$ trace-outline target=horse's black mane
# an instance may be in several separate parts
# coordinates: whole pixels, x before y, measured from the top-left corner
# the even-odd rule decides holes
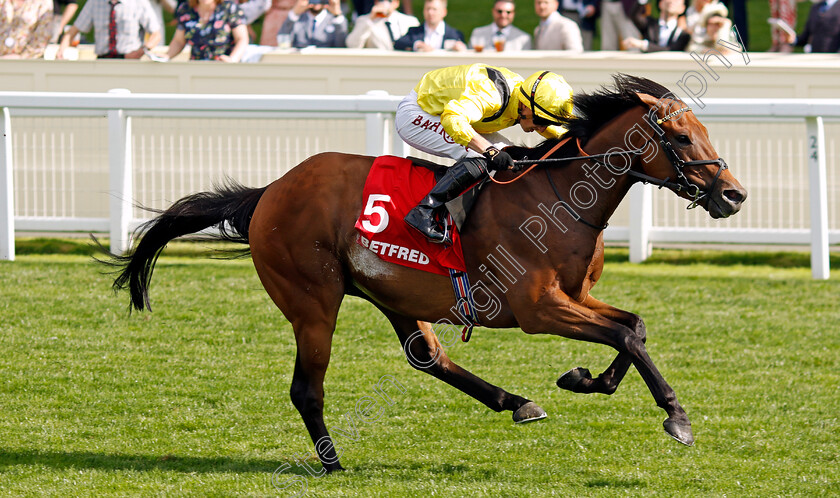
[[[647,94],[657,99],[673,94],[668,89],[657,83],[645,78],[620,73],[613,75],[614,84],[609,87],[603,86],[591,93],[582,92],[574,95],[573,100],[574,114],[561,117],[561,124],[568,130],[565,136],[585,139],[592,136],[597,130],[618,115],[635,106],[643,105],[637,93]],[[549,139],[532,149],[515,148],[512,155],[516,158],[524,155],[535,156],[535,150],[546,150],[557,143],[557,139]],[[577,151],[576,146],[570,143],[564,149],[572,150]]]
[[[592,93],[580,93],[573,96],[574,115],[565,117],[562,121],[564,126],[568,131],[567,136],[584,138],[592,136],[596,131],[616,116],[635,106],[643,105],[637,94],[647,94],[657,99],[672,94],[669,90],[661,85],[648,79],[619,73],[613,76],[614,83],[612,87],[602,87]]]

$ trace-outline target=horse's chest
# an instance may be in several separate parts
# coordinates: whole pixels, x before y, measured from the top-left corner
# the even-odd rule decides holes
[[[595,285],[600,277],[603,269],[603,244],[602,242],[596,246],[596,247],[580,281],[578,292],[574,299],[582,302],[586,298],[590,291]]]
[[[565,294],[576,301],[582,302],[586,298],[590,291],[595,285],[600,277],[603,267],[603,252],[597,248],[588,254],[588,257],[582,257],[578,256],[572,259],[579,261],[575,264],[566,264],[557,269],[557,275],[562,284],[561,286]]]

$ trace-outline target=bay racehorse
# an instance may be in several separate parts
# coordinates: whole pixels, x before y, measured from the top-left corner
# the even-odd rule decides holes
[[[747,195],[710,143],[707,131],[688,107],[660,85],[642,78],[618,75],[613,87],[574,97],[575,115],[567,118],[568,141],[549,140],[534,148],[514,147],[506,149],[515,159],[532,161],[548,155],[547,160],[506,185],[517,173],[504,172],[484,188],[460,233],[469,277],[481,291],[474,293],[480,324],[489,328],[519,328],[527,334],[549,334],[608,345],[619,352],[609,367],[594,379],[585,368],[574,368],[558,378],[557,386],[579,393],[613,393],[632,364],[641,375],[657,403],[667,414],[664,430],[678,441],[690,446],[694,440],[688,417],[645,349],[646,327],[639,316],[598,301],[590,293],[603,269],[603,228],[633,183],[644,181],[666,187],[718,219],[738,212]],[[453,313],[455,297],[448,277],[383,262],[356,242],[354,224],[365,206],[361,193],[374,158],[340,153],[322,153],[307,159],[278,180],[263,188],[246,188],[233,183],[181,199],[138,230],[139,242],[129,254],[110,261],[120,267],[113,287],[128,288],[134,309],[150,308],[148,288],[157,257],[170,240],[214,226],[220,227],[220,238],[249,244],[253,262],[264,288],[294,328],[297,351],[290,393],[327,471],[342,469],[323,419],[323,388],[338,312],[344,295],[361,296],[379,309],[392,324],[412,365],[468,394],[495,411],[511,411],[516,422],[542,419],[546,413],[534,402],[496,387],[449,360],[429,322],[456,323],[462,320]],[[499,265],[501,252],[511,264],[506,269]]]

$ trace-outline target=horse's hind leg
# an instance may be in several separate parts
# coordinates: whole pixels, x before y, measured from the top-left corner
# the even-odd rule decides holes
[[[294,328],[297,341],[297,351],[293,376],[290,391],[290,396],[293,404],[299,412],[314,444],[319,458],[327,472],[343,469],[334,448],[323,418],[324,397],[323,384],[330,357],[332,335],[334,330],[334,323],[332,327],[324,327],[305,325]]]
[[[332,337],[335,329],[338,312],[344,293],[343,280],[339,277],[319,280],[319,275],[331,268],[339,268],[339,263],[328,253],[322,250],[320,257],[292,257],[279,251],[255,250],[252,242],[252,252],[255,266],[265,289],[292,325],[296,340],[297,352],[290,394],[292,402],[300,414],[315,446],[316,451],[326,471],[342,470],[323,418],[324,396],[323,384],[330,357]],[[296,265],[284,265],[281,261],[295,261]]]
[[[609,395],[615,392],[632,364],[632,359],[628,354],[619,353],[609,367],[596,378],[592,378],[588,369],[581,367],[574,368],[561,375],[557,381],[558,387],[578,393],[600,393]],[[634,332],[644,344],[646,341],[646,330],[643,320],[637,315],[614,307],[588,296],[583,304],[590,309],[613,321],[625,326]]]
[[[514,422],[521,423],[533,421],[545,418],[545,412],[532,401],[510,393],[485,381],[459,366],[449,359],[429,323],[419,321],[387,312],[383,310],[395,329],[402,345],[410,366],[429,374],[449,384],[476,399],[495,411],[512,410]]]

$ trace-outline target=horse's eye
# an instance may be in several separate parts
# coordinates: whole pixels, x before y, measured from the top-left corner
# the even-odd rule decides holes
[[[682,145],[691,145],[691,140],[687,135],[681,134],[676,137],[677,141]]]

